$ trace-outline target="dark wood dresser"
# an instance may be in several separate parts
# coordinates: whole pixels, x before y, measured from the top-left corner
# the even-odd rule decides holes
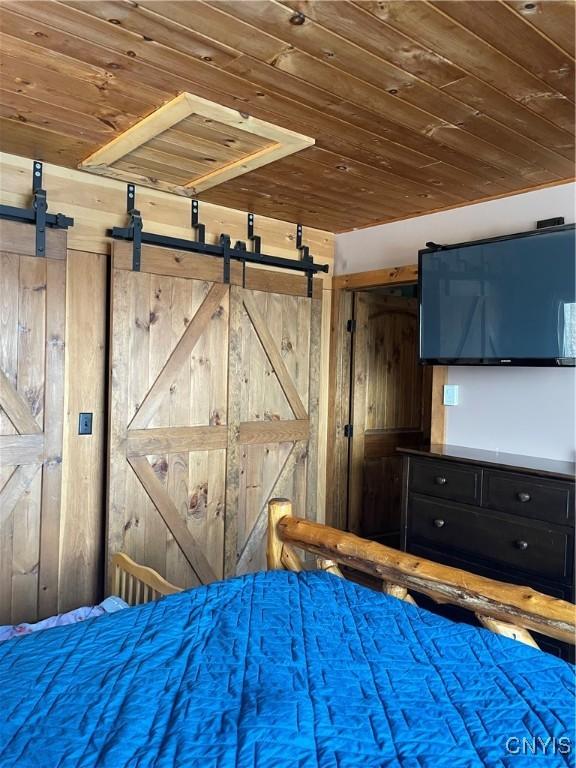
[[[401,449],[404,459],[401,548],[411,553],[499,580],[529,586],[539,591],[574,602],[574,517],[575,465],[571,463],[446,445],[434,445],[425,450]],[[555,640],[534,636],[543,649],[573,661],[573,649]],[[470,620],[467,611],[453,618]]]

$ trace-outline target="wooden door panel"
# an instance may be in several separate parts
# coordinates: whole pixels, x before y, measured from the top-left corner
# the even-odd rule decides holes
[[[431,389],[430,370],[418,365],[418,335],[417,300],[404,297],[365,292],[355,294],[356,330],[353,340],[352,413],[353,433],[351,452],[348,528],[369,537],[394,536],[399,529],[401,501],[401,462],[395,451],[399,446],[419,446],[426,441]]]
[[[53,237],[48,239],[48,258],[6,252],[0,253],[0,273],[2,277],[0,302],[0,624],[33,620],[58,612],[58,588],[59,584],[65,344],[66,273],[65,247],[51,258]],[[6,244],[18,241],[28,226],[11,223],[3,228]]]
[[[366,430],[413,429],[420,428],[421,416],[421,382],[422,372],[417,360],[418,329],[417,324],[417,306],[415,300],[405,299],[406,307],[385,301],[368,310],[366,325],[366,367],[367,371],[366,392]]]
[[[191,269],[194,279],[160,274],[158,263],[154,272],[131,272],[122,267],[113,269],[111,366],[112,370],[108,544],[108,555],[121,551],[154,568],[179,586],[189,587],[221,578],[223,571],[223,519],[227,437],[227,384],[228,286],[207,281]],[[154,249],[144,248],[146,259],[153,262]]]
[[[245,573],[265,567],[266,506],[269,499],[275,496],[288,496],[293,500],[297,513],[306,516],[313,503],[313,491],[307,492],[315,477],[308,475],[309,455],[315,443],[314,438],[318,380],[315,364],[311,366],[314,324],[319,317],[320,302],[304,297],[244,290],[237,294],[242,309],[238,312],[239,349],[238,362],[241,378],[239,393],[239,441],[238,462],[240,467],[237,499],[236,552],[234,572]]]
[[[306,290],[274,293],[240,287],[241,273],[235,270],[231,287],[214,280],[222,272],[219,260],[169,251],[162,260],[154,248],[143,247],[141,273],[130,272],[123,244],[115,245],[112,302],[112,377],[108,555],[121,550],[155,569],[179,586],[187,587],[263,567],[267,501],[273,495],[287,495],[294,499],[299,514],[315,517],[319,352],[321,300],[306,298]],[[258,281],[259,286],[283,288],[276,272],[273,278]]]
[[[310,299],[299,297],[250,291],[244,291],[244,309],[242,331],[243,348],[242,353],[244,381],[241,416],[243,422],[272,420],[307,419],[309,338],[310,334]]]
[[[263,530],[266,526],[266,508],[268,499],[277,494],[275,490],[279,485],[278,480],[293,448],[293,442],[255,445],[243,445],[241,450],[240,485],[238,512],[238,558],[237,573],[244,573],[265,568],[265,560],[262,545]]]

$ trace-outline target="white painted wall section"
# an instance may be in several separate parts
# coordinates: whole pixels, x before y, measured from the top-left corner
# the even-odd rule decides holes
[[[446,443],[457,445],[564,460],[576,460],[576,369],[477,367],[454,366],[449,369],[448,382],[459,386],[459,405],[447,407]],[[505,198],[337,235],[336,240],[335,273],[342,274],[416,263],[418,251],[429,241],[452,243],[514,233],[534,229],[538,220],[563,215],[567,223],[575,223],[576,184],[570,183]]]

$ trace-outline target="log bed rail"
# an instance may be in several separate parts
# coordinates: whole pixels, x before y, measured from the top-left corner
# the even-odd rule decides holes
[[[538,647],[529,630],[573,644],[576,637],[576,607],[568,602],[539,593],[530,588],[496,581],[452,567],[442,565],[330,527],[294,517],[291,502],[286,499],[272,499],[269,504],[267,559],[269,569],[283,569],[299,572],[304,567],[294,548],[302,549],[318,556],[318,567],[341,577],[340,564],[380,579],[383,583],[383,591],[411,603],[416,603],[408,590],[424,594],[439,603],[449,603],[472,611],[483,626],[498,634]]]

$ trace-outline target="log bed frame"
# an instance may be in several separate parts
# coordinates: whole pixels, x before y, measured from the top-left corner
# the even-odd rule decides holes
[[[284,569],[295,572],[304,571],[304,565],[295,550],[303,550],[317,555],[317,567],[344,579],[340,564],[381,580],[385,593],[416,605],[408,590],[423,594],[440,603],[449,603],[472,611],[483,626],[493,632],[538,648],[537,644],[530,634],[530,630],[572,644],[576,642],[576,607],[568,602],[539,593],[529,588],[500,582],[420,558],[330,527],[292,516],[292,503],[286,499],[274,499],[269,502],[269,514],[267,538],[267,563],[269,569]],[[162,578],[152,569],[137,564],[121,552],[113,557],[113,592],[132,605],[148,602],[161,596],[183,591]]]

